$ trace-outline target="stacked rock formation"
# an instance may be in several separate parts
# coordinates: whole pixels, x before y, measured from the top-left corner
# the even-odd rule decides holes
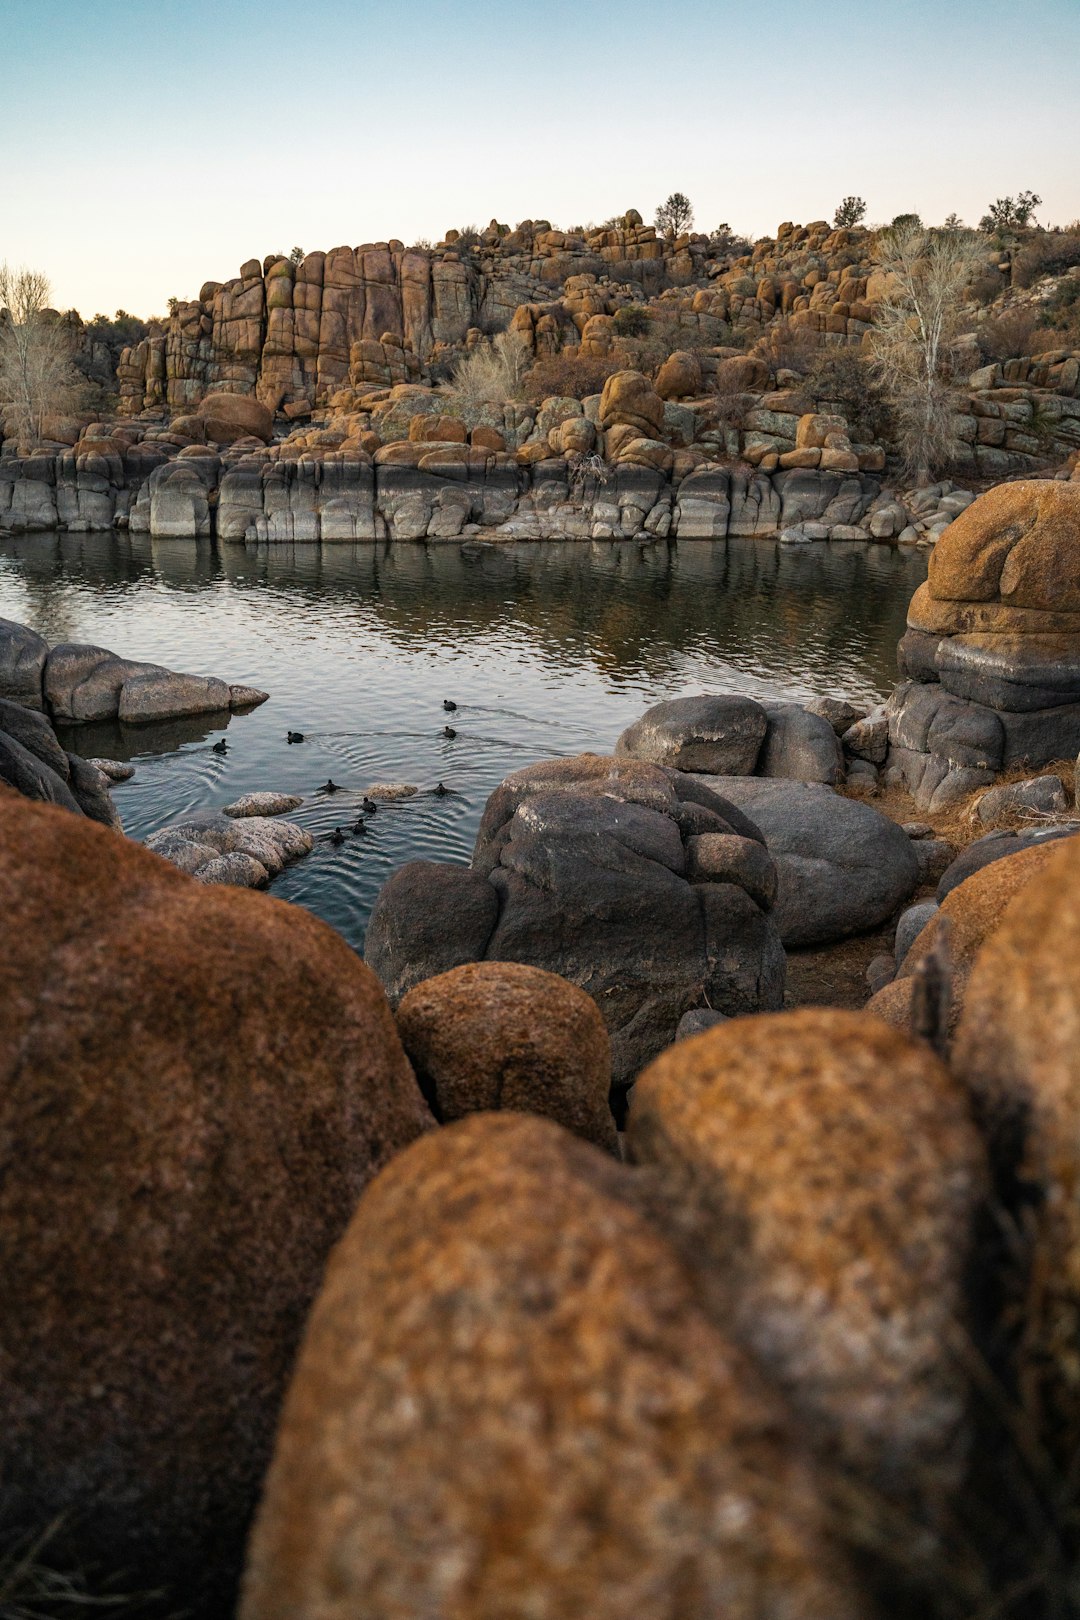
[[[981,497],[950,525],[932,554],[928,580],[914,595],[897,657],[901,675],[907,677],[889,700],[889,766],[922,806],[936,809],[992,782],[996,772],[1022,762],[1035,766],[1076,755],[1080,744],[1080,487],[1072,483],[1023,481],[997,487]]]
[[[470,961],[518,961],[554,972],[587,990],[601,1010],[612,1041],[614,1084],[625,1088],[644,1063],[671,1042],[682,1014],[702,1004],[730,1014],[777,1008],[782,1002],[786,958],[770,914],[775,892],[775,871],[756,827],[738,810],[684,772],[634,760],[587,755],[533,765],[509,776],[488,800],[469,869],[421,861],[406,864],[383,886],[371,914],[364,952],[394,1003],[420,981]]]

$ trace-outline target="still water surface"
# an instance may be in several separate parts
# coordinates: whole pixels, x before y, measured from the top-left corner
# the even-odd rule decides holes
[[[138,839],[191,810],[222,806],[243,792],[270,789],[305,795],[295,818],[317,835],[314,852],[275,881],[273,893],[308,907],[360,947],[373,896],[397,865],[416,857],[467,861],[486,797],[508,772],[534,760],[586,750],[609,752],[621,728],[660,699],[706,690],[801,698],[828,693],[872,700],[891,689],[908,600],[926,575],[926,553],[855,543],[783,547],[772,541],[484,545],[282,546],[255,548],[107,534],[35,536],[0,542],[0,616],[28,623],[51,641],[92,641],[131,657],[267,689],[270,702],[227,723],[228,755],[212,752],[223,725],[189,722],[158,728],[80,727],[66,736],[67,747],[137,762],[136,777],[114,791],[125,829]],[[364,790],[373,782],[410,782],[425,790],[413,799],[380,806],[364,836],[335,847],[319,837],[355,822]],[[317,791],[330,777],[345,790],[331,797]],[[304,744],[287,744],[289,729],[305,733]],[[430,792],[440,780],[451,791],[443,798]]]

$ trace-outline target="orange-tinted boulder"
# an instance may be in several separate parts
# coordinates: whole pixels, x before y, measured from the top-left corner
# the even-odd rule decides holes
[[[369,1189],[330,1265],[299,1356],[250,1549],[241,1620],[396,1620],[429,1615],[475,1620],[763,1620],[764,1616],[850,1620],[866,1611],[826,1534],[816,1479],[787,1430],[782,1409],[702,1308],[691,1279],[668,1244],[632,1206],[634,1175],[549,1122],[517,1115],[480,1115],[448,1127],[401,1155]]]
[[[400,1046],[391,1012],[376,982],[338,935],[306,912],[253,893],[201,886],[140,847],[84,819],[0,792],[0,905],[7,924],[0,968],[0,1250],[5,1302],[0,1321],[0,1519],[11,1532],[61,1523],[48,1555],[124,1576],[130,1589],[165,1588],[170,1605],[205,1615],[229,1615],[245,1536],[301,1328],[327,1258],[372,1173],[432,1123]]]
[[[248,435],[265,443],[270,441],[273,431],[273,413],[253,395],[217,392],[206,396],[197,407],[197,414],[204,424],[207,438],[214,443],[230,444]]]

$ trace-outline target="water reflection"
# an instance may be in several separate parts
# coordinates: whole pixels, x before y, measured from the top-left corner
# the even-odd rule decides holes
[[[508,770],[544,755],[610,748],[618,731],[648,704],[680,693],[710,688],[804,697],[829,691],[869,699],[890,689],[908,600],[925,575],[924,554],[856,543],[789,548],[762,541],[642,545],[636,542],[244,547],[106,534],[36,536],[7,540],[0,547],[0,615],[30,623],[50,640],[96,641],[129,655],[268,689],[272,702],[230,723],[228,757],[211,752],[225,722],[209,717],[164,728],[79,728],[67,745],[139,761],[138,774],[115,795],[128,830],[140,838],[184,810],[220,804],[241,792],[270,787],[306,795],[300,818],[318,835],[346,822],[370,781],[394,779],[430,789],[441,779],[453,792],[444,799],[429,793],[379,811],[367,835],[338,848],[325,844],[275,885],[275,892],[308,905],[358,943],[376,887],[397,864],[416,855],[467,860],[484,798]],[[455,740],[443,737],[443,697],[459,702]],[[346,793],[325,800],[314,791],[330,775]],[[288,729],[304,731],[304,745],[286,745]]]

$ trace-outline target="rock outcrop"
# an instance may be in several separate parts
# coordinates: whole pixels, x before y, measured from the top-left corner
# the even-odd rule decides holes
[[[937,809],[992,781],[996,772],[1024,761],[1034,766],[1077,755],[1080,740],[1080,484],[1047,481],[1004,484],[983,495],[948,527],[932,555],[928,580],[914,595],[898,656],[903,682],[889,702],[890,768],[906,783],[920,806]]]
[[[614,1085],[625,1087],[644,1063],[670,1043],[683,1013],[702,1004],[732,1014],[775,1008],[782,1002],[785,956],[769,913],[771,869],[757,828],[696,778],[637,760],[585,755],[533,765],[508,777],[487,802],[470,869],[412,862],[393,876],[379,893],[368,928],[364,954],[395,1002],[415,984],[466,960],[519,961],[559,974],[588,992],[600,1008],[612,1040]]]
[[[0,1223],[4,1301],[0,1331],[0,1517],[10,1534],[57,1525],[48,1557],[127,1578],[126,1590],[166,1590],[172,1604],[207,1616],[230,1615],[243,1544],[303,1321],[326,1261],[372,1172],[433,1123],[400,1046],[392,1016],[375,979],[331,929],[304,912],[256,895],[201,887],[136,845],[78,818],[0,790],[0,902],[7,925],[0,961]]]

